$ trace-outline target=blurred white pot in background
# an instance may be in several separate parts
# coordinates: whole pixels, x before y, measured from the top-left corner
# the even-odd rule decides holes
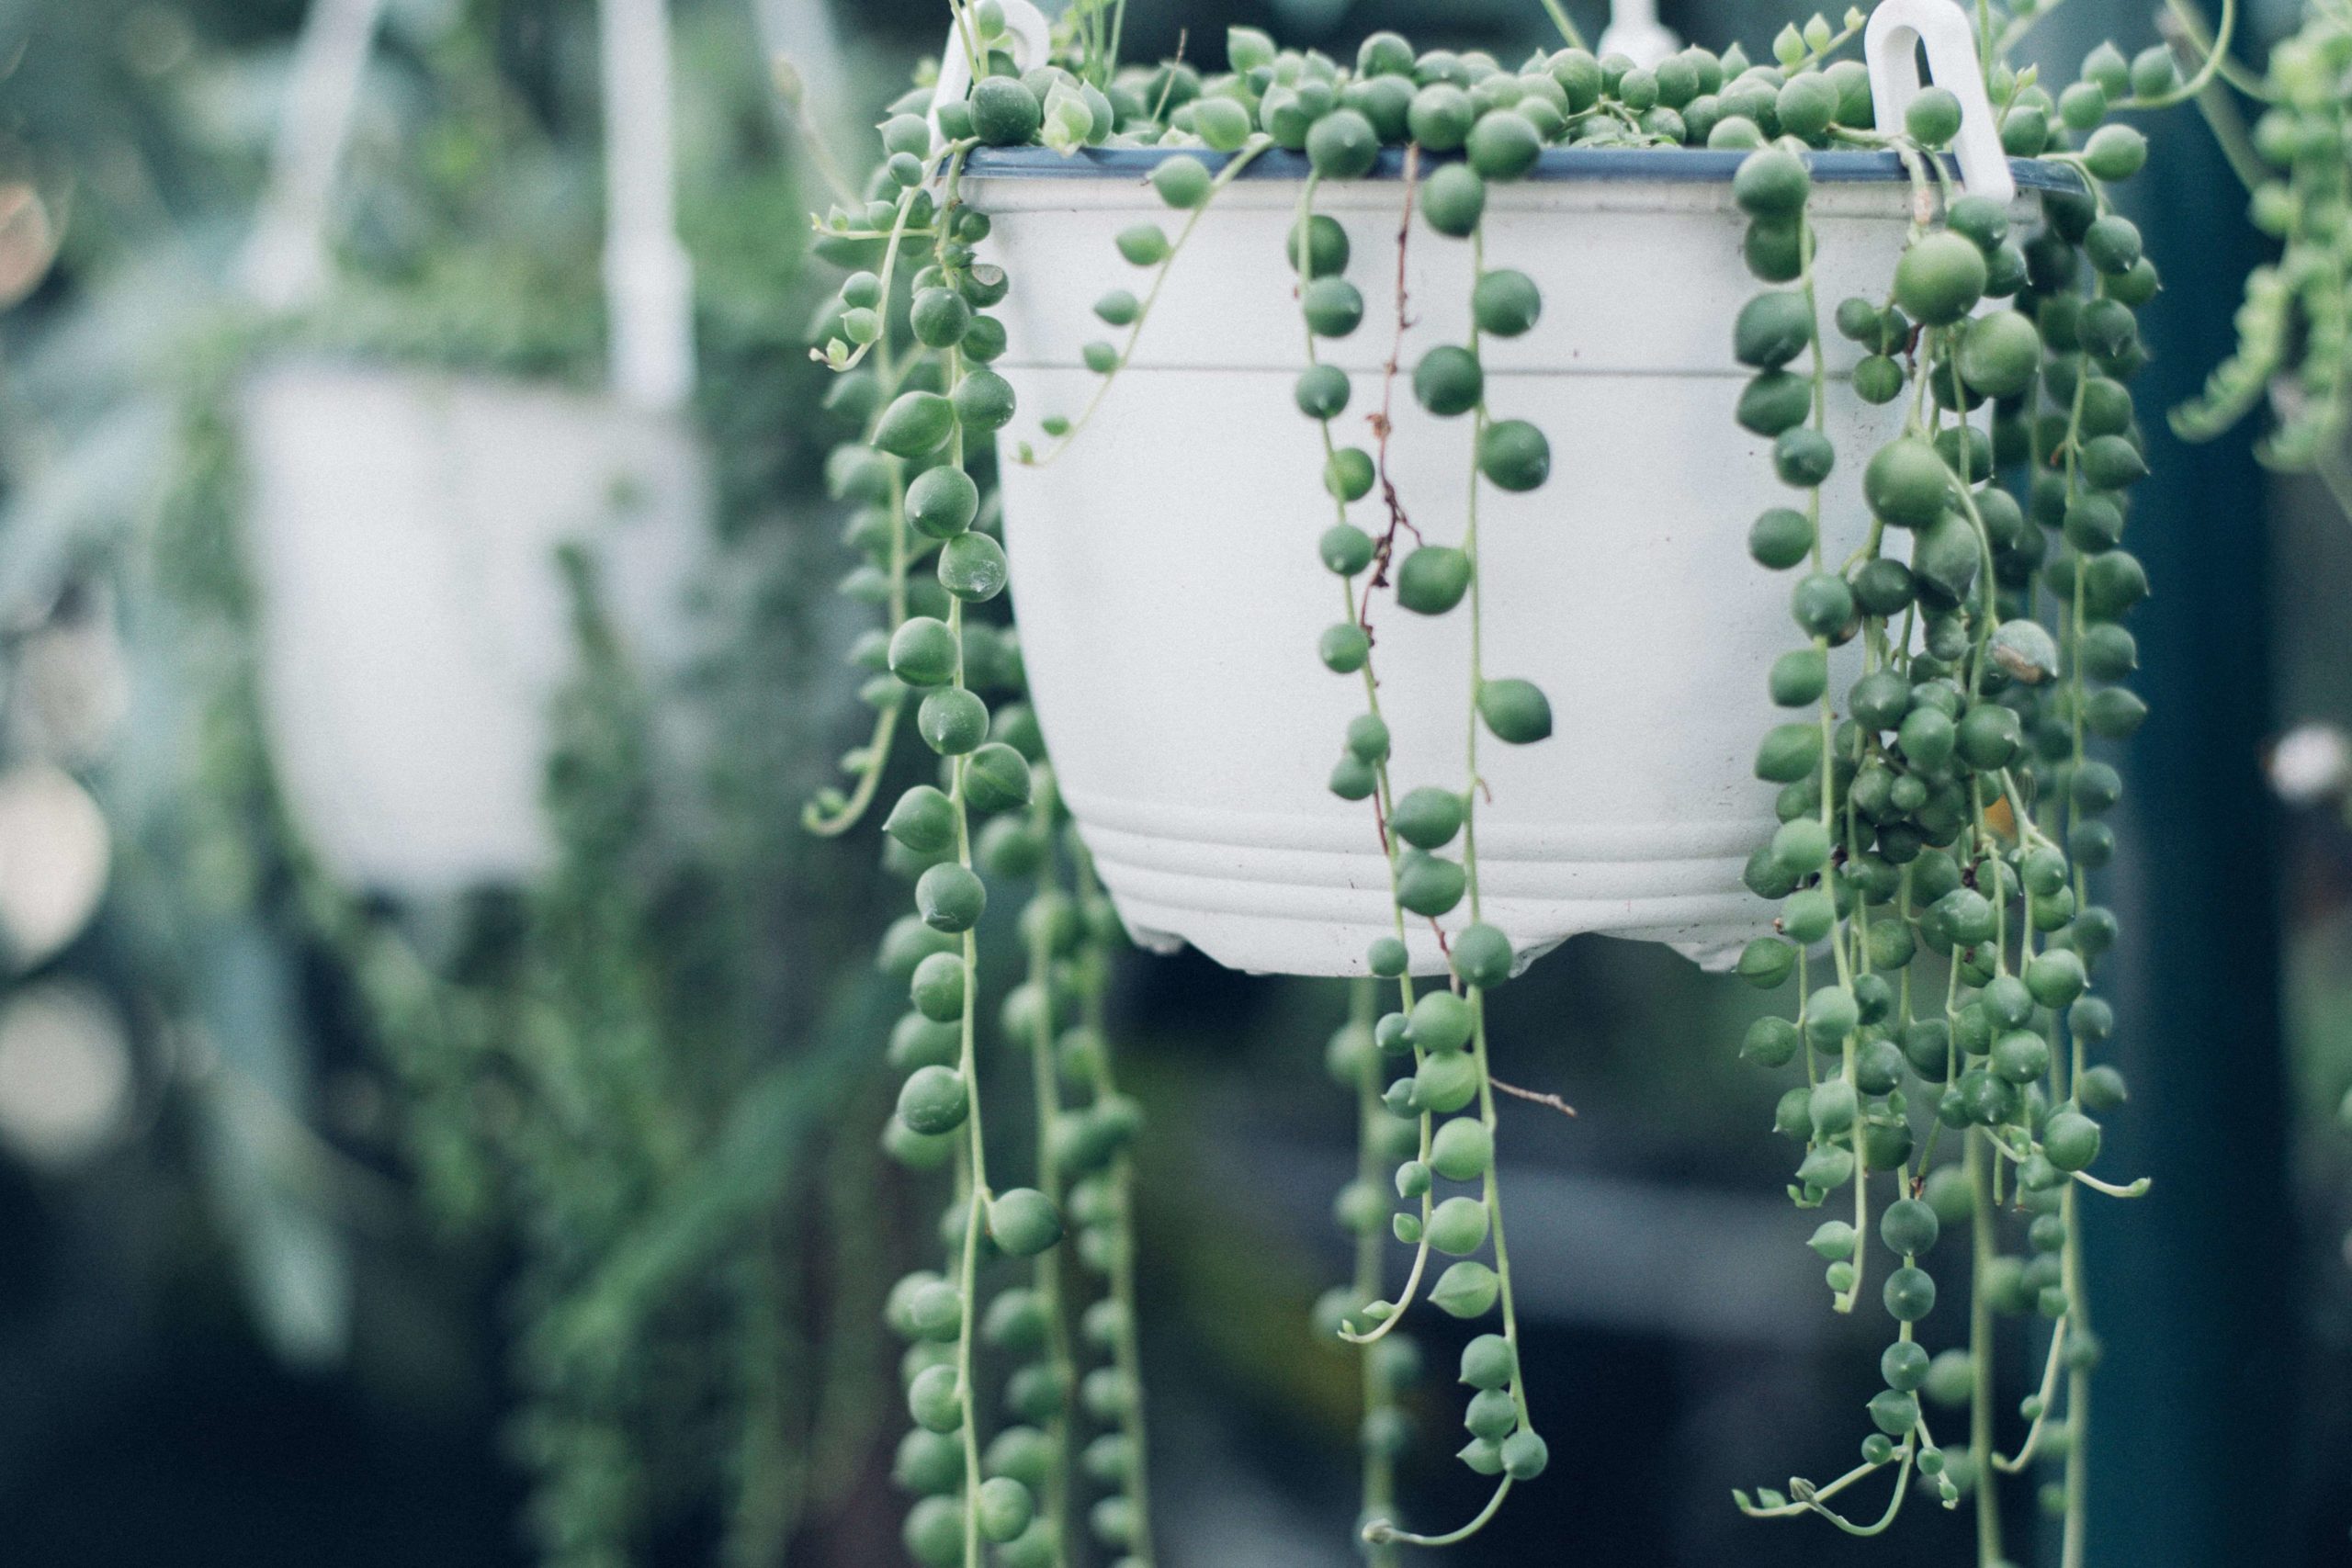
[[[677,669],[689,650],[684,598],[703,536],[707,486],[702,456],[677,416],[627,409],[608,398],[521,382],[303,360],[267,369],[246,384],[242,412],[251,502],[248,537],[260,599],[264,697],[278,773],[300,829],[329,871],[348,885],[425,896],[529,876],[549,848],[539,803],[548,744],[548,703],[577,663],[569,602],[554,553],[571,540],[594,550],[608,614],[648,678]]]

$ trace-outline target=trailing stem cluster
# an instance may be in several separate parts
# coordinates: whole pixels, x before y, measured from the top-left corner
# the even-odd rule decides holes
[[[1356,1292],[1334,1312],[1340,1336],[1367,1348],[1363,1540],[1383,1560],[1398,1545],[1445,1546],[1470,1537],[1492,1518],[1514,1485],[1544,1472],[1549,1450],[1534,1427],[1524,1378],[1495,1162],[1496,1096],[1489,1070],[1485,993],[1510,977],[1514,956],[1508,937],[1481,919],[1476,845],[1479,738],[1528,745],[1550,736],[1550,705],[1532,682],[1487,676],[1479,625],[1478,507],[1486,488],[1526,493],[1549,477],[1550,444],[1532,423],[1490,413],[1479,350],[1485,335],[1518,336],[1541,316],[1541,295],[1525,274],[1485,269],[1484,183],[1524,177],[1541,143],[1510,133],[1491,142],[1470,125],[1466,161],[1441,165],[1424,188],[1417,183],[1418,148],[1408,160],[1398,233],[1396,342],[1366,426],[1378,455],[1333,435],[1353,399],[1350,376],[1317,356],[1317,343],[1353,335],[1365,316],[1362,293],[1346,279],[1351,244],[1340,224],[1313,209],[1321,183],[1370,174],[1381,143],[1368,118],[1341,108],[1317,120],[1306,141],[1312,168],[1286,247],[1299,287],[1308,365],[1296,380],[1295,402],[1321,431],[1324,481],[1335,511],[1317,551],[1341,586],[1340,616],[1318,640],[1319,658],[1332,673],[1361,680],[1366,707],[1348,727],[1329,787],[1343,799],[1364,802],[1388,868],[1394,926],[1365,955],[1372,976],[1396,985],[1395,1008],[1347,1034],[1340,1067],[1363,1083],[1364,1171],[1340,1198],[1341,1222],[1374,1245],[1384,1224],[1414,1252],[1404,1287],[1394,1301],[1377,1294],[1379,1265],[1360,1254]],[[1408,1533],[1394,1523],[1388,1468],[1405,1438],[1384,1405],[1415,1358],[1384,1348],[1425,1285],[1430,1303],[1458,1320],[1500,1319],[1464,1348],[1460,1378],[1471,1389],[1461,1461],[1497,1483],[1487,1506],[1464,1526],[1440,1534]],[[1408,319],[1402,287],[1417,203],[1421,222],[1440,236],[1470,243],[1473,328],[1468,343],[1433,345],[1419,356],[1411,377],[1412,396],[1432,416],[1465,421],[1467,491],[1459,543],[1436,542],[1413,526],[1385,458]],[[1374,653],[1374,611],[1383,589],[1408,614],[1469,616],[1471,656],[1464,674],[1464,751],[1459,781],[1402,788],[1395,779]],[[1238,59],[1261,94],[1305,68],[1304,56],[1275,54],[1241,37]],[[1416,989],[1407,936],[1426,922],[1446,961],[1449,983]],[[1369,42],[1363,63],[1374,80],[1396,82],[1415,58],[1399,39]],[[1377,536],[1351,520],[1357,504],[1378,513]],[[1385,1168],[1402,1210],[1394,1212],[1374,1170]],[[1450,1259],[1431,1280],[1432,1255]]]
[[[1739,312],[1733,354],[1755,373],[1738,400],[1738,422],[1770,444],[1774,472],[1800,499],[1756,519],[1749,549],[1770,570],[1796,573],[1790,610],[1802,641],[1770,670],[1770,700],[1795,715],[1764,738],[1755,771],[1779,787],[1779,828],[1747,863],[1747,886],[1779,903],[1778,934],[1747,948],[1739,971],[1768,988],[1796,980],[1796,1016],[1759,1019],[1741,1051],[1766,1068],[1803,1067],[1775,1122],[1804,1148],[1789,1195],[1803,1209],[1850,1202],[1813,1235],[1837,1311],[1853,1313],[1866,1297],[1873,1234],[1888,1257],[1876,1297],[1894,1326],[1858,1467],[1833,1480],[1737,1497],[1756,1516],[1821,1515],[1859,1535],[1886,1529],[1917,1476],[1950,1507],[1973,1493],[1982,1562],[2004,1560],[1994,1475],[2047,1460],[2067,1563],[2080,1563],[2085,1529],[2082,1442],[2098,1343],[2089,1327],[2075,1207],[2082,1190],[2136,1196],[2090,1173],[2122,1078],[2089,1059],[2114,1027],[2093,972],[2117,937],[2113,914],[2093,901],[2087,876],[2112,858],[2120,776],[2090,746],[2136,730],[2146,709],[2120,682],[2136,660],[2122,617],[2148,589],[2139,560],[2121,547],[2130,488],[2147,474],[2128,383],[2145,362],[2132,313],[2158,287],[2134,226],[2109,209],[2103,182],[2136,173],[2145,153],[2136,131],[2102,127],[2067,162],[2081,188],[2044,195],[2034,231],[2015,236],[2006,206],[1954,191],[1925,153],[1957,130],[1956,109],[1926,96],[1889,141],[1905,155],[1921,199],[1886,296],[1840,300],[1828,320],[1861,355],[1847,386],[1829,382],[1805,161],[1785,146],[1750,153],[1734,181],[1751,272],[1770,286]],[[1823,536],[1823,492],[1837,468],[1828,430],[1848,398],[1901,409],[1902,428],[1864,463],[1858,490],[1871,524],[1860,547],[1836,559]],[[2018,1412],[2027,1427],[2012,1453],[1996,1449],[1995,1317],[2034,1314],[2048,1325],[2045,1369]],[[1932,1356],[1920,1337],[1939,1295],[1929,1256],[1952,1225],[1968,1226],[1973,1261],[1964,1344]],[[1891,1466],[1895,1488],[1883,1514],[1860,1523],[1829,1506],[1848,1487]],[[1932,1432],[1922,1400],[1962,1412],[1966,1435],[1945,1447]],[[2012,1223],[2024,1232],[2025,1256],[2005,1253]]]
[[[2173,412],[2174,430],[2189,440],[2213,439],[2267,400],[2275,412],[2274,428],[2256,448],[2266,464],[2320,476],[2341,508],[2352,515],[2352,468],[2347,468],[2344,446],[2352,422],[2352,177],[2347,177],[2347,72],[2352,72],[2352,11],[2331,0],[2312,0],[2298,34],[2274,46],[2261,78],[2233,67],[2222,72],[2230,85],[2263,107],[2247,140],[2222,89],[2211,88],[2208,109],[2251,194],[2249,212],[2255,227],[2281,243],[2279,260],[2251,272],[2237,319],[2237,351],[2214,370],[2199,398]]]
[[[1090,1559],[1074,1521],[1083,1502],[1091,1537],[1123,1562],[1151,1563],[1135,1309],[1131,1152],[1141,1114],[1117,1087],[1102,1020],[1110,959],[1124,939],[1060,805],[1029,707],[1012,629],[982,618],[1005,587],[1005,560],[995,533],[990,438],[1013,414],[1012,389],[986,365],[1004,350],[1002,325],[986,312],[1008,289],[1003,273],[975,259],[989,222],[959,198],[968,135],[938,142],[921,115],[900,111],[880,127],[884,158],[862,203],[819,220],[830,254],[853,265],[819,358],[842,373],[830,404],[862,427],[828,465],[832,494],[852,506],[845,542],[864,558],[842,589],[887,616],[851,650],[876,716],[871,740],[843,760],[854,784],[810,803],[810,829],[838,834],[857,822],[878,793],[909,708],[919,740],[937,760],[937,779],[904,788],[884,819],[889,867],[912,879],[914,909],[883,937],[880,965],[907,987],[910,1009],[891,1032],[887,1058],[904,1076],[884,1147],[908,1168],[951,1172],[954,1193],[940,1220],[941,1267],[907,1275],[888,1292],[887,1321],[908,1343],[901,1368],[911,1428],[899,1447],[893,1475],[915,1498],[903,1535],[911,1558],[933,1568],[1052,1568]],[[992,887],[1029,891],[1004,944],[1022,976],[1001,995],[995,1066],[1026,1077],[1032,1186],[1000,1183],[1007,1152],[983,1134],[995,1071],[982,1073],[982,940]],[[964,17],[979,45],[997,39],[1001,17]]]

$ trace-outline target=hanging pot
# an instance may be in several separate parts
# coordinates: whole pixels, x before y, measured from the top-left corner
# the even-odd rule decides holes
[[[299,361],[269,367],[247,382],[242,408],[253,567],[259,593],[263,690],[276,769],[307,842],[346,885],[425,896],[526,877],[545,862],[548,836],[540,806],[548,745],[548,705],[579,663],[570,601],[556,552],[576,543],[596,557],[602,604],[641,670],[677,671],[690,651],[684,605],[704,531],[707,487],[702,454],[679,418],[545,385],[321,361]]]
[[[560,547],[583,546],[595,559],[599,602],[637,670],[654,680],[681,670],[690,650],[684,604],[709,506],[707,466],[681,412],[694,379],[690,264],[675,234],[670,51],[664,0],[599,0],[605,128],[605,267],[610,389],[603,395],[491,378],[303,359],[266,367],[243,388],[240,424],[250,489],[252,564],[260,592],[263,694],[277,773],[304,837],[330,874],[346,885],[424,897],[528,877],[545,864],[550,839],[540,807],[550,739],[548,707],[579,656]],[[275,310],[317,304],[327,281],[331,197],[384,0],[314,0],[298,51],[269,186],[241,268],[248,293]]]
[[[1769,662],[1792,644],[1786,584],[1748,559],[1744,536],[1758,512],[1803,498],[1774,480],[1769,446],[1732,419],[1747,374],[1730,355],[1730,323],[1758,286],[1743,265],[1731,152],[1547,149],[1531,180],[1490,190],[1485,226],[1487,265],[1528,272],[1544,299],[1534,331],[1482,345],[1489,406],[1548,433],[1555,468],[1535,492],[1480,496],[1485,671],[1533,680],[1550,695],[1558,732],[1540,745],[1479,747],[1478,856],[1486,914],[1525,960],[1583,931],[1662,942],[1720,964],[1771,918],[1740,881],[1746,858],[1774,829],[1773,791],[1752,773],[1755,743],[1779,717],[1764,693]],[[1039,466],[1003,462],[1004,525],[1028,679],[1062,792],[1131,932],[1155,949],[1187,942],[1233,968],[1314,975],[1362,974],[1369,942],[1393,929],[1388,873],[1372,804],[1340,801],[1326,787],[1346,724],[1365,706],[1361,679],[1325,673],[1314,649],[1347,605],[1314,547],[1333,518],[1317,430],[1292,401],[1306,344],[1283,248],[1303,193],[1304,159],[1270,152],[1219,196],[1170,270],[1133,357],[1068,450],[1036,440]],[[963,188],[994,220],[993,254],[1013,278],[1001,370],[1019,394],[1015,437],[1046,414],[1077,415],[1095,389],[1082,348],[1105,333],[1087,304],[1149,278],[1122,262],[1113,239],[1131,224],[1170,221],[1145,175],[1173,151],[976,152]],[[1412,366],[1432,345],[1466,341],[1473,249],[1414,223],[1403,254],[1408,330],[1397,339],[1401,153],[1388,152],[1371,179],[1322,186],[1315,205],[1347,230],[1364,324],[1317,351],[1353,377],[1354,401],[1332,426],[1335,441],[1374,448],[1385,362],[1399,354],[1386,463],[1414,531],[1436,543],[1461,539],[1470,484],[1469,423],[1423,412],[1408,387]],[[1893,153],[1813,153],[1817,288],[1833,374],[1829,432],[1846,476],[1900,428],[1901,406],[1866,406],[1844,385],[1858,352],[1826,328],[1840,298],[1882,295],[1912,220],[1913,189]],[[1463,787],[1469,715],[1467,614],[1423,620],[1379,592],[1371,607],[1395,787]],[[1841,561],[1869,527],[1850,484],[1823,491],[1826,558]],[[2062,175],[2022,162],[2007,171],[2026,187],[2070,188]],[[1412,922],[1416,969],[1443,966],[1427,923]],[[1376,489],[1351,515],[1375,535],[1387,524]]]

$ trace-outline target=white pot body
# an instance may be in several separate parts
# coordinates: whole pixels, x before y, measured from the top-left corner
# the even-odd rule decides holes
[[[548,743],[548,703],[578,664],[570,603],[554,555],[567,540],[589,545],[600,560],[605,607],[643,671],[675,670],[689,649],[684,599],[703,536],[707,486],[700,452],[677,420],[626,410],[605,398],[524,383],[320,362],[291,362],[254,377],[242,400],[254,571],[261,595],[264,695],[277,768],[304,836],[331,873],[352,885],[425,897],[531,875],[550,848],[539,805]]]
[[[1731,357],[1730,324],[1757,285],[1740,258],[1745,224],[1728,190],[1737,153],[1547,153],[1540,179],[1489,190],[1486,264],[1526,271],[1543,289],[1544,318],[1528,335],[1483,344],[1490,410],[1538,423],[1553,447],[1550,483],[1523,496],[1484,487],[1479,502],[1485,671],[1535,680],[1551,698],[1557,732],[1530,747],[1479,740],[1478,863],[1484,911],[1525,960],[1583,931],[1666,942],[1708,964],[1724,964],[1771,917],[1740,882],[1746,858],[1774,829],[1773,789],[1752,774],[1753,749],[1777,715],[1764,690],[1770,660],[1799,641],[1786,609],[1790,581],[1753,564],[1744,540],[1758,512],[1804,500],[1773,478],[1768,444],[1733,423],[1746,373]],[[1157,949],[1183,941],[1237,969],[1329,976],[1363,973],[1368,943],[1395,926],[1374,805],[1341,802],[1326,786],[1347,722],[1366,707],[1362,680],[1324,671],[1316,640],[1346,609],[1315,543],[1334,520],[1317,432],[1292,401],[1306,340],[1283,248],[1303,186],[1269,170],[1224,191],[1176,262],[1133,357],[1077,442],[1046,467],[1003,463],[1006,536],[1029,682],[1064,795],[1129,930]],[[1002,310],[1012,346],[999,363],[1022,401],[1011,438],[1084,407],[1098,380],[1080,360],[1087,341],[1117,337],[1090,313],[1102,293],[1149,285],[1113,245],[1129,224],[1177,222],[1140,177],[1157,153],[1104,154],[1061,164],[1026,152],[978,159],[965,189],[995,220],[992,246],[1015,285]],[[1430,345],[1466,341],[1473,248],[1414,222],[1405,258],[1408,306],[1388,465],[1413,525],[1430,542],[1461,541],[1470,483],[1470,421],[1430,416],[1411,398],[1409,370]],[[1395,789],[1464,787],[1469,703],[1467,605],[1435,620],[1403,612],[1384,591],[1372,614]],[[1323,187],[1316,203],[1348,230],[1365,324],[1320,354],[1353,374],[1354,398],[1333,436],[1367,448],[1395,337],[1401,183],[1390,177]],[[1824,321],[1849,293],[1882,298],[1907,231],[1913,197],[1889,157],[1816,158],[1817,292]],[[1865,406],[1844,383],[1857,352],[1832,333],[1831,431],[1841,474],[1823,493],[1826,556],[1839,562],[1866,535],[1853,467],[1900,428],[1901,406]],[[1408,922],[1416,969],[1443,967],[1430,922]],[[1350,514],[1376,536],[1385,524],[1377,489]]]

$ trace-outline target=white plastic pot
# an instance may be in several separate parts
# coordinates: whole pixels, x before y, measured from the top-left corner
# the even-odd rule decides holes
[[[1549,741],[1515,749],[1481,738],[1477,845],[1485,912],[1526,959],[1582,931],[1666,942],[1703,962],[1723,962],[1770,917],[1739,880],[1746,857],[1773,829],[1772,790],[1752,775],[1754,745],[1774,722],[1763,672],[1792,642],[1787,582],[1749,561],[1744,536],[1758,511],[1799,498],[1773,479],[1768,446],[1732,420],[1746,374],[1730,356],[1730,323],[1757,286],[1743,265],[1731,152],[1553,150],[1531,181],[1489,191],[1486,263],[1528,272],[1544,296],[1535,331],[1483,345],[1490,408],[1544,429],[1555,458],[1551,482],[1525,496],[1485,489],[1479,502],[1486,672],[1535,680],[1551,697],[1558,729]],[[1005,528],[1028,677],[1062,790],[1125,921],[1148,946],[1188,942],[1230,967],[1314,975],[1361,974],[1368,942],[1392,927],[1388,874],[1371,805],[1340,802],[1325,786],[1348,721],[1365,707],[1362,681],[1323,671],[1315,644],[1345,608],[1314,547],[1333,518],[1316,428],[1292,402],[1306,342],[1283,246],[1302,194],[1300,159],[1271,154],[1221,195],[1170,272],[1137,351],[1078,441],[1046,467],[1004,463]],[[1107,333],[1087,307],[1102,293],[1143,281],[1113,245],[1125,226],[1170,219],[1142,177],[1167,152],[977,153],[966,186],[1015,286],[1002,310],[1012,346],[997,366],[1018,390],[1017,438],[1049,413],[1077,414],[1095,386],[1081,348]],[[1409,299],[1388,465],[1413,525],[1430,541],[1460,540],[1470,482],[1468,421],[1430,417],[1411,398],[1410,367],[1430,345],[1465,341],[1473,249],[1414,222],[1404,265]],[[1420,618],[1374,598],[1375,655],[1397,789],[1464,786],[1469,615]],[[1354,400],[1333,435],[1367,448],[1396,333],[1400,183],[1393,152],[1377,178],[1323,187],[1316,204],[1347,229],[1365,324],[1322,353],[1353,375]],[[1913,195],[1892,154],[1815,155],[1816,284],[1825,317],[1848,293],[1882,294],[1905,236]],[[1831,433],[1844,475],[1899,428],[1900,407],[1868,408],[1841,383],[1854,350],[1834,342]],[[1850,483],[1824,490],[1827,558],[1841,560],[1868,527]],[[1428,922],[1410,923],[1417,968],[1442,964]],[[1351,513],[1370,532],[1385,525],[1377,491]]]
[[[605,114],[605,287],[610,358],[607,395],[490,378],[304,360],[266,368],[244,386],[240,413],[252,491],[251,560],[262,598],[263,692],[278,776],[307,840],[330,873],[348,885],[427,897],[531,876],[550,848],[539,805],[548,749],[548,704],[578,662],[569,600],[554,556],[566,542],[594,547],[605,610],[645,673],[675,671],[687,653],[684,595],[706,531],[707,467],[682,415],[695,376],[690,263],[675,234],[670,43],[665,0],[600,0],[599,36]],[[381,15],[383,0],[313,0],[293,62],[272,173],[242,270],[255,301],[276,311],[319,304],[327,282],[332,200]],[[1016,0],[1031,37],[1043,42],[1043,17]]]
[[[640,667],[655,676],[681,666],[690,649],[684,597],[704,535],[707,482],[701,453],[676,416],[631,409],[608,398],[526,383],[311,361],[277,366],[247,384],[242,408],[254,568],[261,598],[262,688],[278,774],[307,841],[346,885],[424,896],[526,878],[544,863],[548,839],[539,806],[548,746],[548,703],[579,662],[557,548],[577,541],[596,553],[605,606]]]

